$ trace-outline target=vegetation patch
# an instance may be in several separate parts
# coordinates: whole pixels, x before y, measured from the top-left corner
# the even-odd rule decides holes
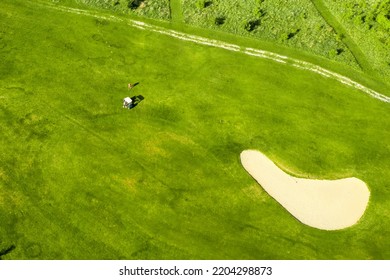
[[[189,24],[206,28],[217,28],[224,31],[235,34],[280,43],[284,45],[302,50],[344,63],[355,68],[359,67],[350,51],[346,49],[344,43],[337,38],[337,34],[331,26],[323,19],[310,0],[293,0],[287,2],[283,0],[250,0],[246,1],[232,0],[213,0],[211,5],[206,8],[204,4],[209,1],[189,0],[183,0],[183,13],[185,22]],[[331,50],[342,49],[342,47],[345,51],[335,56],[331,55]],[[221,14],[229,20],[221,24],[216,20]]]
[[[197,0],[196,5],[199,9],[206,8],[212,5],[213,3],[212,1],[204,0]]]
[[[248,47],[265,44],[239,37],[262,38],[260,33],[272,34],[271,17],[281,24],[270,41],[278,41],[281,34],[300,31],[282,44],[298,48],[308,38],[314,38],[301,22],[290,21],[288,26],[278,18],[269,1],[236,1],[233,10],[238,13],[250,2],[257,12],[240,18],[224,10],[225,2],[214,0],[212,5],[197,12],[217,30],[238,27],[236,44],[243,49],[237,52],[171,37],[158,32],[167,23],[154,20],[155,31],[133,27],[125,20],[110,20],[107,11],[84,1],[82,5],[67,0],[54,7],[52,1],[1,0],[0,7],[0,36],[5,45],[0,54],[0,259],[8,259],[322,259],[390,259],[390,240],[388,236],[390,161],[389,105],[335,80],[298,68],[288,57],[285,64],[253,56]],[[304,174],[308,177],[333,179],[352,176],[364,179],[372,194],[369,208],[358,224],[348,229],[331,233],[309,228],[284,212],[239,165],[239,152],[249,148],[263,151],[292,174]],[[132,10],[122,2],[108,2],[114,19],[140,14],[153,2],[145,0],[145,7]],[[378,90],[387,88],[363,73],[351,71],[349,76]],[[142,96],[144,100],[131,110],[121,108],[124,96]],[[312,11],[295,7],[293,19],[311,20]],[[213,38],[209,31],[197,29],[194,35],[220,40],[225,36],[220,32]],[[332,31],[320,20],[318,36],[320,42]],[[351,68],[326,62],[320,65],[344,73]],[[245,23],[260,18],[262,23],[250,33],[245,29]],[[339,42],[325,47],[324,51],[346,47]],[[225,23],[217,27],[214,19],[220,16],[227,17]],[[126,12],[117,17],[115,7],[125,8]],[[259,5],[266,12],[262,18],[258,17]],[[273,43],[275,54],[283,48]],[[139,82],[129,91],[127,84]],[[346,55],[347,48],[335,60]],[[96,21],[97,16],[108,21]]]
[[[91,7],[99,8],[113,11],[126,14],[131,14],[153,18],[169,20],[170,18],[170,0],[74,0],[81,4]],[[59,0],[58,2],[63,2],[68,0]]]
[[[218,16],[220,17],[216,17],[215,22],[216,25],[219,26],[224,24],[226,20],[226,17],[222,16]]]
[[[140,7],[144,7],[145,5],[145,0],[133,0],[128,2],[128,7],[133,10],[134,10]]]
[[[252,20],[248,22],[245,26],[245,29],[249,32],[251,32],[258,28],[258,27],[260,24],[260,20],[258,19],[254,20]]]
[[[299,33],[300,31],[300,29],[296,29],[294,30],[293,30],[287,33],[282,34],[281,36],[281,40],[284,41],[289,40]]]
[[[377,74],[379,74],[388,83],[390,75],[390,51],[390,0],[379,0],[367,1],[361,0],[347,1],[323,0],[323,2],[333,15],[344,26],[352,40],[356,42]]]

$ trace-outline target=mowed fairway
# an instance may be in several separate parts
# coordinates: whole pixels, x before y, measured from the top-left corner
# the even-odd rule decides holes
[[[390,259],[390,124],[390,104],[374,99],[359,91],[317,74],[243,54],[183,41],[153,32],[133,28],[125,24],[60,11],[28,1],[2,0],[0,6],[0,251],[12,248],[2,259]],[[334,179],[353,176],[365,181],[370,189],[371,195],[367,210],[357,225],[340,231],[324,231],[305,226],[288,213],[255,182],[241,166],[240,153],[247,148],[260,150],[296,177]],[[132,110],[122,109],[122,97],[142,94],[146,98]],[[140,82],[129,94],[127,82]]]

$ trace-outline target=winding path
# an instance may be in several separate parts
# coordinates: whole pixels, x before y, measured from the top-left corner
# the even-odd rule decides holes
[[[87,10],[79,9],[53,4],[38,2],[39,5],[69,13],[71,13],[103,19],[113,22],[119,22],[124,23],[132,27],[166,35],[180,40],[192,42],[197,44],[210,46],[244,54],[271,60],[275,62],[291,65],[297,68],[307,70],[318,74],[322,76],[336,80],[344,84],[354,88],[376,99],[386,103],[390,103],[390,97],[382,94],[359,83],[347,77],[319,66],[312,63],[292,58],[272,52],[259,49],[256,49],[229,43],[196,35],[193,35],[147,23],[140,21],[129,19],[125,19],[112,15],[97,14],[96,12]]]

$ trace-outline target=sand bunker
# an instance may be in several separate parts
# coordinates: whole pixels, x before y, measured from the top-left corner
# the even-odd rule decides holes
[[[241,163],[248,172],[265,190],[270,195],[300,221],[305,224],[317,228],[327,230],[333,230],[342,229],[354,225],[362,216],[367,206],[370,193],[365,183],[357,178],[347,178],[336,180],[316,180],[296,178],[284,172],[262,153],[252,150],[246,150],[241,153]]]

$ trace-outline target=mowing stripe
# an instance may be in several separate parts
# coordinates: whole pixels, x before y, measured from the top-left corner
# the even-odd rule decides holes
[[[171,20],[176,23],[183,23],[184,21],[184,20],[182,12],[182,0],[170,0],[169,2],[170,4],[170,8]]]
[[[40,3],[41,6],[49,7],[58,10],[65,12],[83,15],[107,20],[109,21],[125,23],[132,27],[162,34],[179,39],[180,40],[192,42],[197,44],[210,46],[225,49],[230,51],[239,52],[248,55],[271,60],[278,63],[288,64],[300,69],[307,70],[328,78],[331,78],[356,89],[374,98],[383,102],[390,103],[390,97],[377,92],[349,78],[321,67],[315,64],[281,55],[276,53],[259,49],[249,48],[221,41],[177,31],[150,24],[140,21],[128,19],[122,19],[112,15],[108,16],[94,14],[90,11],[45,3],[46,4]]]

